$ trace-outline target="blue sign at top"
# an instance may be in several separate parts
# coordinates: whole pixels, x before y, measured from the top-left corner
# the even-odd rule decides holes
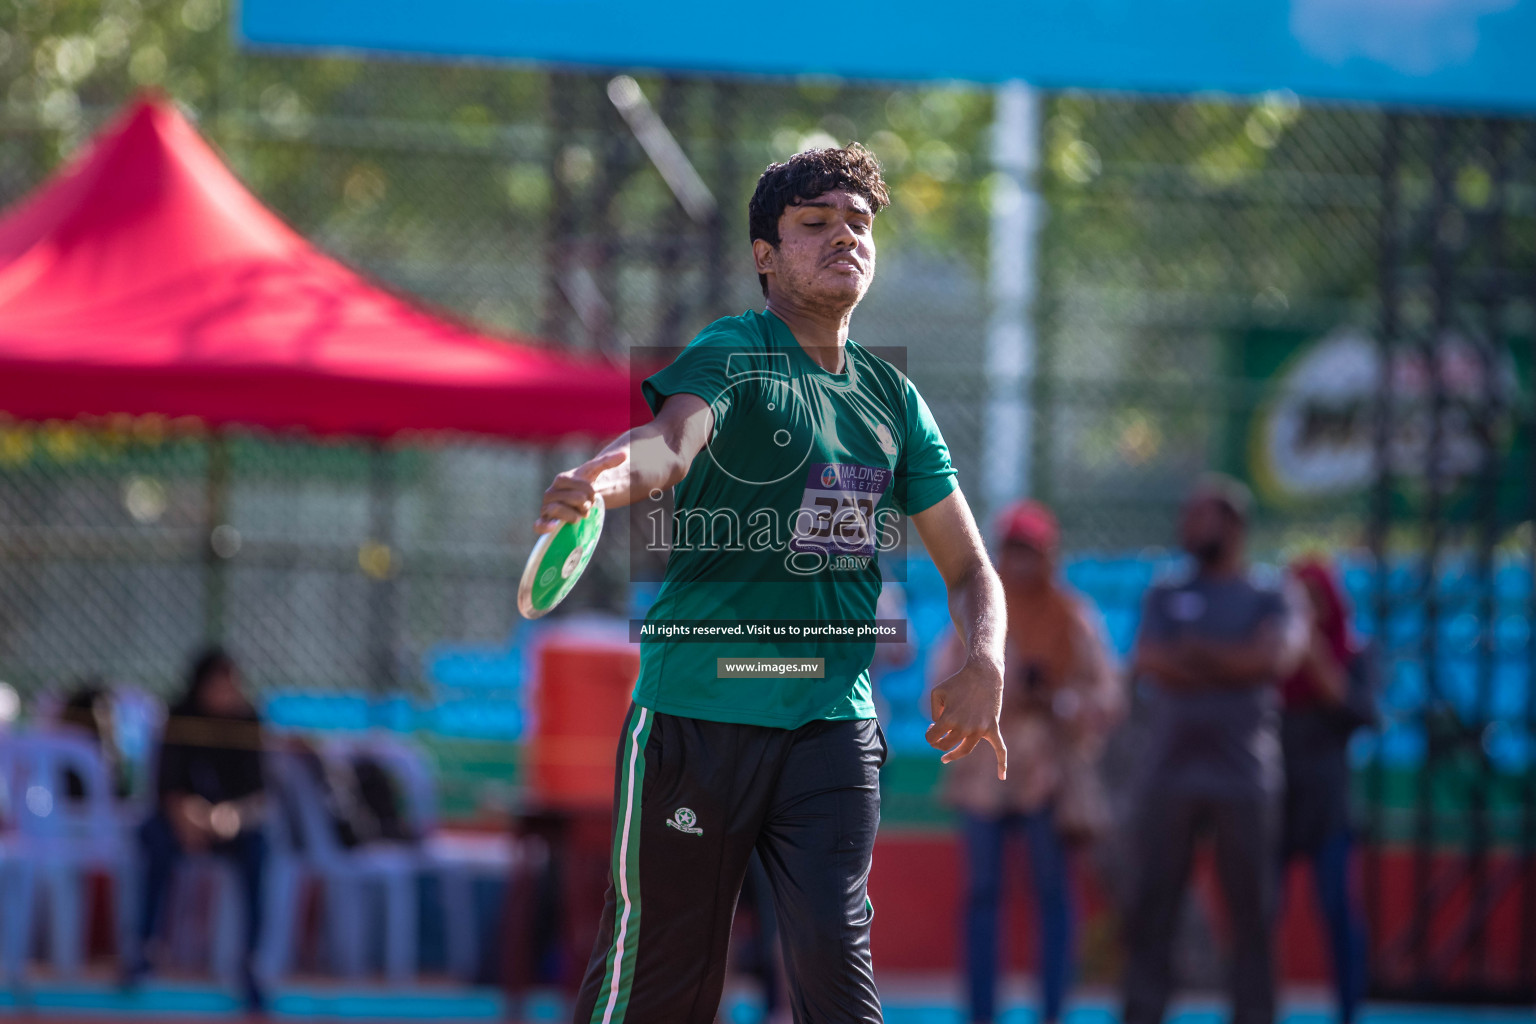
[[[1167,93],[1210,91],[1247,94],[1286,88],[1308,98],[1508,111],[1536,110],[1536,0],[978,0],[956,5],[908,0],[846,0],[821,7],[708,0],[450,0],[242,0],[241,31],[249,44],[524,60],[565,64],[735,73],[822,74],[873,80],[960,79],[988,83],[1020,78],[1042,87],[1077,87]]]

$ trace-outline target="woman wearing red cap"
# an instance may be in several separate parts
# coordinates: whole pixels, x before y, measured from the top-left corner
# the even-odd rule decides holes
[[[1059,530],[1053,514],[1039,502],[1025,501],[1009,506],[998,519],[998,569],[1007,598],[1008,635],[1002,729],[1010,755],[1007,781],[965,759],[947,766],[944,799],[963,814],[968,878],[965,931],[971,1021],[994,1020],[999,962],[998,932],[1005,844],[1009,834],[1021,835],[1027,843],[1040,929],[1041,1021],[1058,1022],[1073,969],[1073,915],[1067,873],[1067,844],[1092,837],[1106,822],[1107,813],[1094,771],[1103,740],[1123,709],[1123,695],[1096,616],[1086,601],[1060,582],[1056,564]],[[941,646],[932,678],[944,679],[964,655],[957,640]]]

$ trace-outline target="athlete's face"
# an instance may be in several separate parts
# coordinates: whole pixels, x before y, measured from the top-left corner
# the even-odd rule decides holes
[[[874,277],[876,253],[872,230],[874,214],[867,199],[840,189],[787,206],[779,221],[780,243],[776,248],[760,238],[753,243],[758,272],[767,275],[770,300],[776,293],[798,305],[827,312],[846,313],[862,299]]]

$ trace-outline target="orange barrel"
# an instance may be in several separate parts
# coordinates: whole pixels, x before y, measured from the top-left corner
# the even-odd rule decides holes
[[[543,808],[571,810],[607,810],[612,806],[616,750],[639,669],[639,648],[628,640],[626,624],[603,622],[562,624],[545,635],[535,651],[535,721],[530,754],[532,795]]]

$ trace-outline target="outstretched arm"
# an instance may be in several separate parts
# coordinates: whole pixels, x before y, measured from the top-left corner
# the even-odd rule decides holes
[[[588,513],[597,495],[601,495],[607,508],[625,506],[658,489],[666,491],[685,477],[694,459],[708,441],[713,427],[713,411],[703,399],[688,392],[667,396],[652,422],[626,431],[587,462],[559,474],[545,492],[536,528],[541,534],[556,529],[561,522],[575,522]]]
[[[941,759],[945,764],[970,754],[983,739],[994,747],[999,779],[1006,777],[1007,755],[999,724],[1002,701],[1006,613],[1001,584],[987,557],[982,540],[964,496],[957,490],[931,507],[911,517],[948,590],[951,615],[964,647],[964,661],[959,669],[932,689],[930,698],[933,721],[926,734],[929,744],[945,752]]]

